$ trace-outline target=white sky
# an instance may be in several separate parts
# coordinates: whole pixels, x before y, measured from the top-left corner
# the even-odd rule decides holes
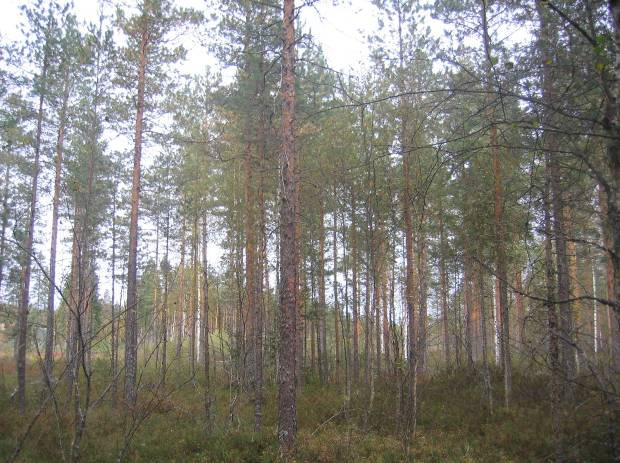
[[[335,6],[332,0],[320,0],[312,7],[306,7],[302,12],[302,21],[307,31],[311,31],[316,40],[321,44],[329,65],[335,69],[355,74],[361,71],[367,59],[368,46],[366,45],[363,31],[367,32],[376,28],[376,8],[367,0],[344,0]],[[21,39],[20,25],[25,21],[19,9],[20,5],[28,4],[28,0],[2,0],[2,13],[0,17],[0,31],[3,41],[17,41]],[[202,74],[207,65],[217,68],[217,60],[204,48],[189,38],[184,44],[188,50],[188,59],[181,66],[182,72]],[[39,214],[41,218],[37,225],[36,235],[38,250],[48,259],[49,255],[48,228],[51,221],[51,195],[40,193]],[[57,275],[61,277],[67,275],[70,262],[70,244],[62,242],[62,235],[68,236],[70,224],[64,223],[61,218],[59,247],[57,261]],[[99,4],[98,0],[74,0],[74,12],[80,21],[89,22],[97,22]],[[104,296],[111,288],[107,262],[100,262],[100,296]],[[218,265],[223,251],[212,243],[209,247],[209,261],[211,265]],[[203,9],[205,4],[204,0],[176,0],[177,5]],[[46,175],[41,178],[39,189],[45,188],[50,189],[51,175]],[[144,164],[150,164],[148,150],[146,150]],[[143,244],[153,239],[143,235],[141,239]],[[116,299],[118,303],[124,296],[120,294],[118,289]],[[154,253],[154,249],[149,249],[149,253]],[[60,298],[56,297],[57,304]]]
[[[339,0],[335,6],[333,0],[320,0],[313,6],[304,8],[301,15],[305,30],[311,32],[317,42],[321,44],[330,67],[346,73],[359,74],[367,67],[369,47],[366,41],[366,35],[376,33],[378,28],[378,9],[372,5],[370,0]],[[29,2],[25,0],[0,0],[2,4],[2,13],[0,17],[0,32],[5,40],[18,40],[20,36],[20,23],[24,22],[18,6]],[[188,58],[181,68],[182,72],[202,74],[206,66],[217,67],[217,61],[208,51],[189,37],[184,43],[188,49]],[[51,214],[51,195],[41,195],[41,219],[37,231],[40,251],[47,259],[49,252],[49,245],[45,239]],[[74,0],[74,10],[80,21],[97,22],[99,1],[95,0]],[[59,242],[58,275],[66,274],[70,259],[68,246]],[[107,264],[101,263],[100,295],[102,296],[109,287]],[[209,248],[209,260],[212,265],[217,265],[221,256],[221,249],[211,244]],[[177,5],[203,9],[205,4],[204,0],[176,0]],[[434,34],[440,33],[443,28],[441,24],[427,19],[428,23],[432,25]],[[144,165],[150,165],[150,150],[145,150]],[[142,243],[152,238],[141,236]],[[130,4],[135,0],[121,0]],[[68,224],[64,224],[64,229],[68,231]]]
[[[320,0],[312,7],[306,7],[302,13],[302,20],[322,45],[330,65],[339,70],[359,69],[366,57],[368,48],[361,31],[368,31],[377,27],[376,14],[376,8],[372,6],[369,0],[344,0],[335,6],[332,0]],[[0,15],[0,30],[3,36],[9,39],[16,39],[20,38],[19,25],[22,19],[19,9],[20,4],[28,4],[28,0],[2,0],[2,15]],[[79,19],[95,22],[98,14],[98,2],[94,0],[74,0],[74,10]],[[176,0],[177,5],[204,9],[204,0]],[[199,64],[191,64],[201,72],[206,62],[204,57]],[[195,63],[198,53],[190,53],[190,61]],[[194,48],[194,52],[199,51]]]

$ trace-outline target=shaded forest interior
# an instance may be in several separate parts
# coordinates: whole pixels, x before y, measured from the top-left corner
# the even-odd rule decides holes
[[[7,461],[556,461],[620,461],[620,0],[567,0],[366,0],[358,2],[219,0],[192,3],[171,0],[103,1],[90,5],[34,0],[20,6],[20,32],[0,38],[0,454]],[[335,24],[324,13],[344,9],[373,14],[372,22],[359,20],[365,57],[357,70],[343,70],[327,56],[340,46],[317,38]],[[306,22],[313,14],[322,21],[316,36]]]

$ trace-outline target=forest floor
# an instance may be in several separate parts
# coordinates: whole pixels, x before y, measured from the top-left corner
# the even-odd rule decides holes
[[[493,372],[495,410],[490,414],[483,392],[481,374],[458,371],[427,376],[419,385],[419,412],[415,437],[407,448],[399,431],[396,405],[398,400],[397,381],[378,383],[370,409],[369,396],[361,392],[353,394],[348,406],[342,386],[333,385],[323,386],[311,382],[299,390],[297,405],[298,421],[298,461],[311,462],[507,462],[552,461],[553,449],[547,378],[515,375],[513,403],[508,410],[502,406],[501,378],[498,371]],[[119,398],[115,405],[108,395],[87,413],[86,430],[81,446],[81,462],[116,462],[122,449],[126,447],[125,461],[140,462],[268,462],[277,460],[276,422],[277,418],[276,388],[272,386],[266,387],[262,433],[253,433],[254,405],[249,395],[227,387],[224,378],[219,378],[212,394],[211,420],[213,428],[207,436],[205,429],[204,389],[198,381],[190,381],[186,367],[183,371],[169,371],[165,392],[157,387],[155,372],[144,372],[139,402],[133,413],[129,413]],[[30,462],[53,462],[66,460],[72,437],[73,407],[65,398],[67,393],[58,386],[56,409],[49,401],[47,407],[41,407],[42,383],[30,383],[28,412],[21,415],[9,400],[14,387],[13,362],[0,356],[0,460],[8,459],[21,438],[25,442],[17,461]],[[619,436],[618,423],[612,423],[599,395],[585,390],[579,393],[574,406],[567,407],[562,413],[563,437],[571,461],[607,461],[614,433]],[[98,399],[109,383],[106,363],[95,364],[92,400]],[[40,409],[40,415],[24,440],[26,431]],[[28,378],[41,376],[32,366]]]

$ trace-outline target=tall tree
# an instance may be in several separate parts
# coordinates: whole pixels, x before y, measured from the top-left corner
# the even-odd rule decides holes
[[[297,429],[296,414],[295,364],[296,360],[296,318],[297,314],[296,299],[296,258],[298,243],[296,239],[296,197],[297,193],[295,135],[294,131],[295,109],[295,0],[283,0],[282,59],[282,149],[280,157],[281,172],[280,217],[280,324],[278,415],[278,439],[281,456],[287,461],[293,459]]]
[[[126,52],[129,62],[133,63],[134,79],[137,78],[135,92],[134,158],[133,165],[131,199],[131,210],[129,230],[129,247],[127,279],[127,303],[125,329],[125,398],[130,407],[136,403],[137,358],[138,338],[137,307],[137,275],[138,221],[140,202],[141,164],[145,111],[148,98],[154,91],[152,80],[148,86],[149,77],[162,80],[161,69],[164,64],[175,62],[184,55],[184,48],[169,49],[165,38],[172,30],[192,20],[197,20],[198,16],[193,11],[174,8],[169,0],[142,0],[135,15],[127,20],[119,10],[119,21],[129,40]]]
[[[26,405],[26,357],[29,307],[30,303],[30,284],[36,212],[38,201],[38,184],[40,169],[40,157],[42,146],[42,141],[44,113],[44,104],[48,97],[48,83],[50,68],[55,59],[56,38],[58,34],[58,21],[57,16],[61,7],[56,3],[50,4],[46,10],[41,1],[33,8],[23,8],[32,28],[31,45],[29,51],[38,68],[34,84],[34,92],[38,99],[38,108],[36,112],[36,126],[34,138],[34,153],[32,177],[30,192],[30,203],[24,243],[22,247],[24,254],[21,282],[21,291],[18,310],[17,371],[17,380],[18,386],[16,398],[19,408],[24,410]]]

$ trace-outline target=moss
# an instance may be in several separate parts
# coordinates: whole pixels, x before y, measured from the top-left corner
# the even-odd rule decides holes
[[[389,462],[412,461],[439,462],[514,462],[546,460],[553,454],[550,415],[545,378],[515,374],[515,406],[507,411],[500,406],[502,394],[499,372],[493,372],[495,410],[492,415],[487,410],[480,378],[464,371],[428,377],[419,383],[420,409],[416,434],[408,449],[402,440],[396,413],[396,390],[393,381],[378,382],[372,410],[366,414],[368,398],[362,391],[354,394],[347,408],[341,386],[311,384],[300,390],[298,401],[298,462]],[[135,416],[147,415],[131,440],[127,461],[136,462],[277,462],[276,429],[277,425],[276,390],[272,385],[265,392],[264,426],[261,435],[253,432],[253,402],[247,394],[239,393],[231,423],[229,412],[230,391],[222,380],[211,393],[214,397],[212,433],[206,434],[202,384],[187,380],[187,369],[179,368],[169,373],[169,383],[165,393],[157,389],[157,373],[147,370],[142,377],[142,388]],[[572,458],[581,461],[603,461],[611,455],[613,440],[620,430],[613,414],[606,413],[598,395],[584,394],[578,396],[580,407],[565,409],[565,440],[570,444]],[[82,448],[83,462],[104,462],[116,460],[132,421],[120,402],[105,399],[90,411]],[[65,392],[60,386],[58,393],[60,407],[58,417],[49,406],[41,414],[20,457],[20,461],[54,462],[62,460],[59,442],[67,449],[71,440],[72,416],[70,404],[64,402]],[[30,408],[25,415],[19,414],[8,400],[8,386],[0,395],[0,459],[10,456],[17,440],[38,408],[36,391],[30,391]],[[96,363],[95,367],[94,398],[108,385],[107,365]]]

